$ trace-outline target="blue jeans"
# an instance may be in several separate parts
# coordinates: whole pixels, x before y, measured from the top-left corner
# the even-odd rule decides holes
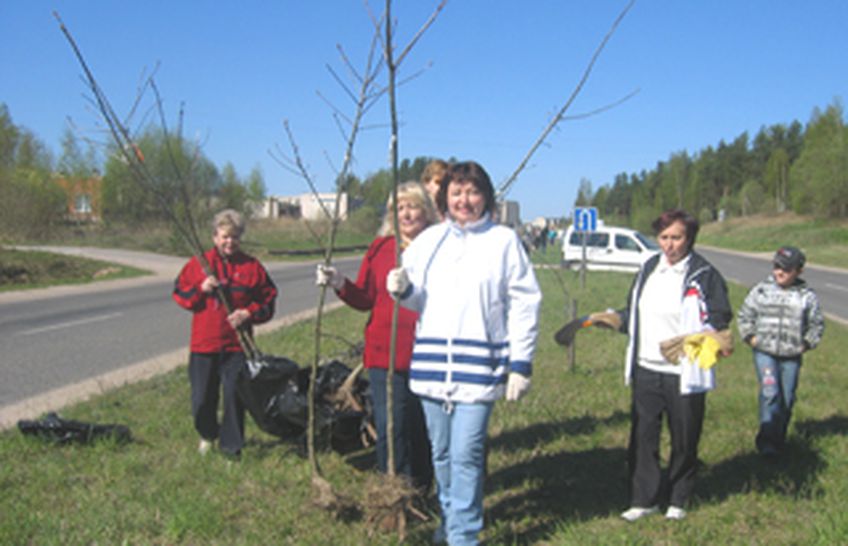
[[[493,407],[493,402],[446,404],[444,401],[422,398],[422,404],[432,447],[432,458],[438,489],[438,494],[442,515],[442,527],[451,546],[478,545],[478,533],[483,529],[483,484],[485,460],[485,448],[488,423]]]
[[[408,373],[395,371],[393,375],[393,418],[394,460],[396,473],[410,476],[413,486],[427,493],[432,485],[433,473],[426,427],[419,398],[408,389]],[[381,472],[386,472],[388,467],[387,412],[386,380],[388,373],[386,369],[370,368],[368,370],[377,438],[376,449],[378,467]]]
[[[756,439],[757,450],[773,453],[781,449],[784,445],[787,431],[796,397],[796,392],[801,364],[801,355],[790,357],[777,357],[754,349],[753,354],[754,362],[759,384],[759,409],[760,427]]]

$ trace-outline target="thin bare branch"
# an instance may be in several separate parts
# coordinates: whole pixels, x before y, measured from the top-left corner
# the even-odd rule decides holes
[[[331,109],[332,113],[345,121],[350,125],[352,121],[342,110],[337,107],[319,91],[315,92],[321,100]]]
[[[585,113],[571,115],[562,117],[562,121],[570,121],[584,119],[600,114],[616,107],[631,99],[641,91],[637,88],[621,98],[613,102]]]
[[[288,120],[284,120],[284,126],[293,156],[294,162],[300,176],[308,185],[313,196],[317,202],[325,216],[328,220],[333,221],[333,217],[322,200],[311,175],[303,162],[295,139],[290,127]]]
[[[347,94],[349,99],[355,104],[357,102],[358,98],[348,87],[342,78],[328,65],[327,66],[328,71],[336,82],[343,90]]]
[[[438,6],[435,9],[426,22],[420,27],[418,31],[403,50],[397,57],[395,64],[396,66],[400,66],[406,56],[426,31],[434,22],[446,4],[448,0],[442,0]]]
[[[582,90],[599,56],[623,19],[634,4],[636,0],[631,0],[622,10],[596,49],[583,73],[581,78],[562,108],[557,112],[536,140],[513,173],[508,177],[500,187],[497,193],[498,198],[502,198],[508,191],[519,175],[524,169],[539,147],[543,144],[550,133],[564,118],[565,114]]]
[[[326,150],[323,153],[326,161],[328,165],[334,173],[337,180],[340,173],[336,166],[329,155]],[[340,181],[339,183],[345,183]]]
[[[364,77],[358,73],[356,69],[350,61],[341,44],[337,44],[336,47],[342,60],[343,65],[346,67],[354,80],[361,85],[364,79]]]

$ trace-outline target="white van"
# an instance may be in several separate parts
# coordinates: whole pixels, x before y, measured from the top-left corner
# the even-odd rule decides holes
[[[584,235],[586,239],[586,266],[588,270],[621,271],[637,271],[646,260],[658,251],[659,247],[656,242],[637,231],[628,228],[605,226],[600,224],[595,231],[586,233],[575,231],[574,226],[569,226],[563,239],[562,251],[563,255],[563,265],[568,268],[579,268],[582,260]]]

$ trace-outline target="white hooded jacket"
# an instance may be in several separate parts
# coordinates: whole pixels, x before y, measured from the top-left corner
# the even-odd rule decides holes
[[[419,313],[410,371],[410,388],[418,395],[445,401],[470,403],[496,400],[503,396],[508,373],[513,371],[530,377],[537,333],[537,323],[541,294],[530,262],[517,235],[512,229],[493,223],[486,214],[476,222],[460,226],[449,220],[428,228],[415,239],[403,254],[403,265],[412,284],[401,298],[401,304]]]

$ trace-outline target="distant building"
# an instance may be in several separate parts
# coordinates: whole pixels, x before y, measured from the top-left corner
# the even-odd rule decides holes
[[[66,215],[67,219],[76,222],[99,222],[102,216],[101,202],[102,186],[102,177],[91,177],[84,179],[75,179],[59,178],[55,181],[63,190],[67,197],[67,204]]]
[[[521,224],[519,203],[516,201],[504,200],[497,203],[497,219],[499,223],[509,226],[515,229],[519,228]]]
[[[283,217],[296,218],[301,218],[309,220],[319,220],[327,218],[327,214],[332,215],[335,209],[336,193],[306,193],[296,196],[270,196],[262,204],[257,212],[257,216],[263,218],[279,218]],[[347,218],[349,211],[348,196],[343,192],[339,204],[339,217],[343,220]]]

